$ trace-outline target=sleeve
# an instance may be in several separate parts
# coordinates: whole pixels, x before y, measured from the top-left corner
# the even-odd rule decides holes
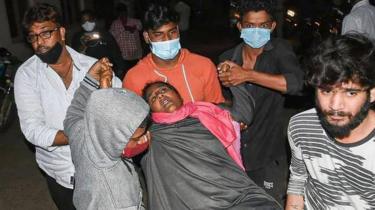
[[[37,87],[35,83],[36,79],[26,73],[25,69],[19,69],[16,75],[15,80],[14,93],[17,106],[18,113],[21,129],[27,140],[34,145],[43,148],[47,150],[52,150],[56,147],[52,146],[56,135],[59,130],[55,128],[51,128],[46,124],[45,119],[44,111],[40,100],[41,100],[40,91]],[[32,72],[32,69],[29,69],[29,72]]]
[[[203,71],[207,72],[206,79],[205,90],[204,97],[205,101],[210,102],[217,104],[224,102],[224,98],[222,94],[220,83],[219,83],[217,71],[215,65],[210,61],[209,61],[206,66],[208,67]]]
[[[230,87],[233,97],[233,101],[232,106],[228,109],[231,113],[233,119],[238,122],[242,122],[248,125],[250,125],[254,117],[255,101],[249,90],[246,88],[250,85],[248,84],[244,83],[239,85]]]
[[[300,148],[295,144],[295,140],[292,134],[291,133],[291,124],[290,122],[288,129],[288,138],[292,154],[290,168],[290,176],[288,185],[287,194],[304,195],[305,184],[308,176],[307,174],[307,170],[302,157],[302,153]]]
[[[83,135],[82,130],[84,126],[83,124],[85,109],[89,98],[92,92],[99,89],[99,82],[91,77],[88,73],[82,82],[80,86],[75,93],[70,106],[67,111],[66,117],[64,121],[64,132],[68,137],[71,149],[77,148],[78,143],[82,143],[79,138]]]
[[[293,51],[292,47],[288,44],[288,43],[284,42],[281,45],[282,47],[278,56],[278,66],[280,70],[282,75],[285,77],[287,85],[287,89],[286,94],[293,95],[301,95],[304,85],[304,73],[300,67],[297,57]]]
[[[344,18],[342,25],[342,29],[341,33],[342,35],[351,32],[356,32],[363,33],[363,29],[362,31],[360,27],[361,26],[360,19],[355,18],[353,15],[349,14]]]

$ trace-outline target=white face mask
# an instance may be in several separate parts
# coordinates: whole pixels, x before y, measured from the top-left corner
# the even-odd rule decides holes
[[[86,21],[85,23],[81,25],[84,30],[88,32],[92,31],[95,27],[96,23],[94,22]]]

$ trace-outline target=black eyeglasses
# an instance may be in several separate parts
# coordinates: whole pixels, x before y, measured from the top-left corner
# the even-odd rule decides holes
[[[38,40],[39,37],[43,39],[49,39],[54,31],[56,31],[60,28],[58,27],[55,28],[51,30],[44,31],[38,34],[29,34],[26,38],[29,43],[33,43]]]

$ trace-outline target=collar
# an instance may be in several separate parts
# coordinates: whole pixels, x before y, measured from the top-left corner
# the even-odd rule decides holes
[[[236,63],[243,63],[242,55],[243,47],[245,47],[246,44],[243,42],[242,42],[235,48],[232,59],[230,59]],[[272,39],[266,43],[263,48],[264,51],[269,51],[273,49],[274,48],[273,39]]]

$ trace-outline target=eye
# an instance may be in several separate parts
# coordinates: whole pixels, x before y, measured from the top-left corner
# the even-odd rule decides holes
[[[358,93],[358,91],[346,91],[346,95],[350,97],[356,96]]]
[[[321,89],[320,91],[322,95],[328,95],[332,93],[332,90],[326,89]]]

